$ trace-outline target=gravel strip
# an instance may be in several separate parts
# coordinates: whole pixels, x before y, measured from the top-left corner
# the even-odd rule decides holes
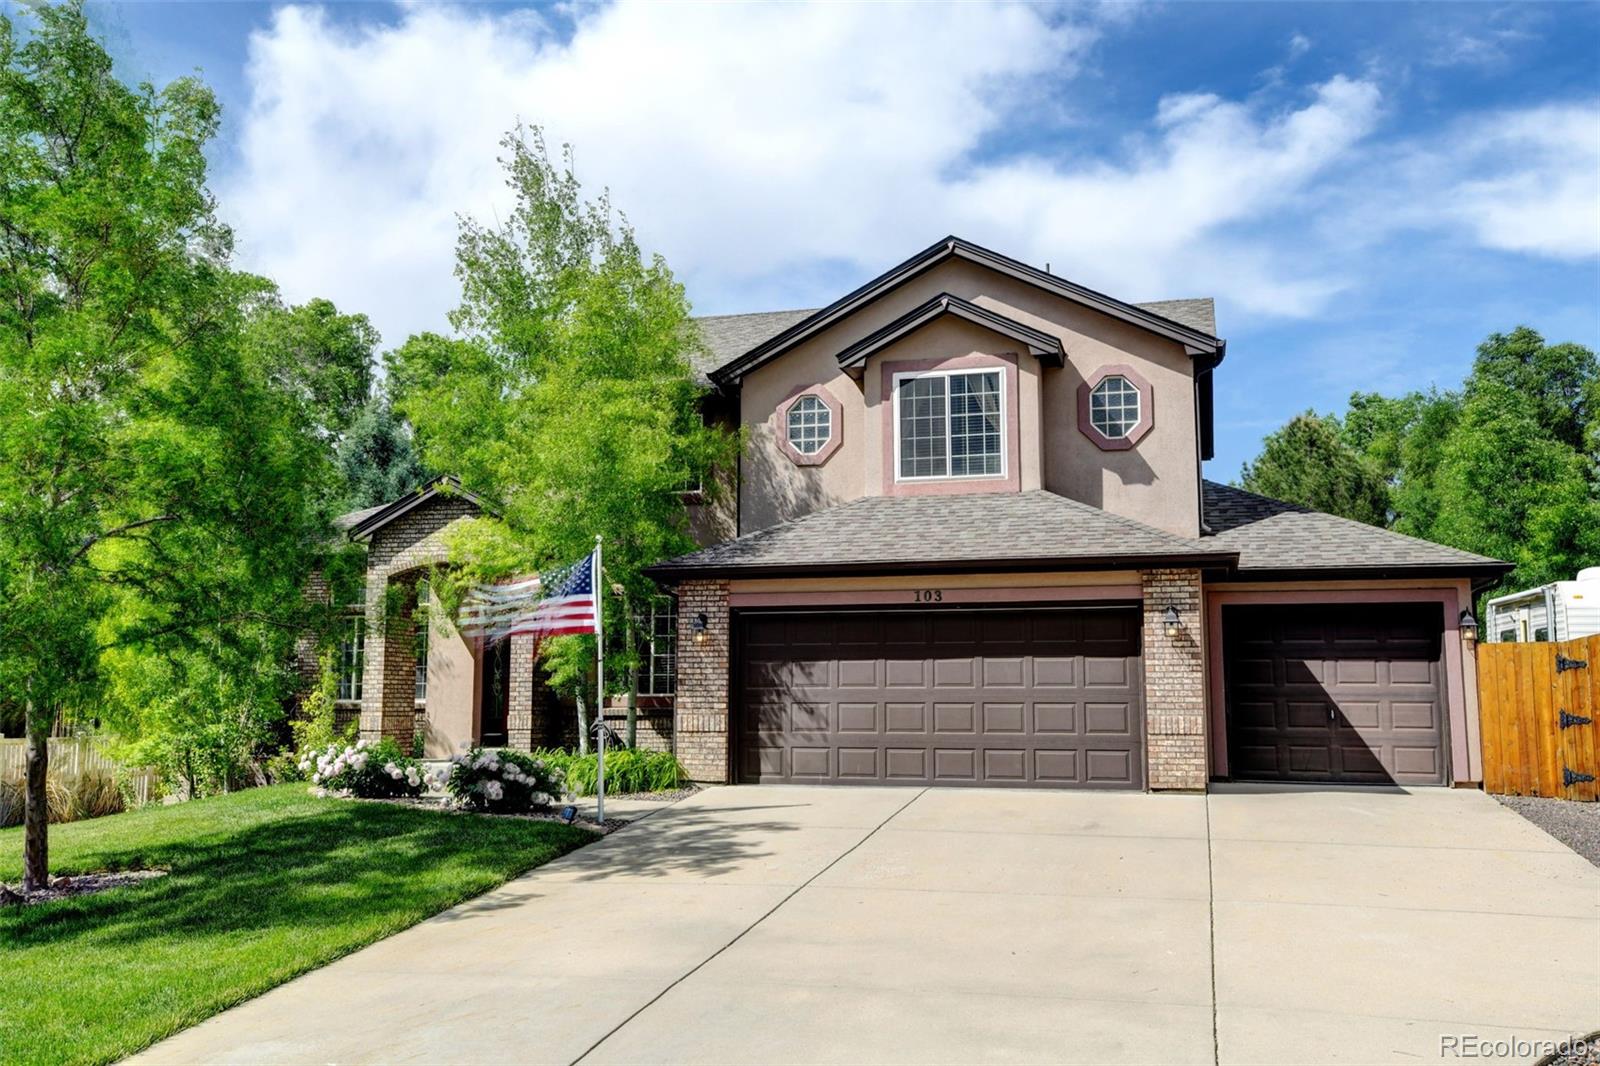
[[[1564,1050],[1540,1060],[1536,1066],[1600,1066],[1600,1030],[1575,1042]]]
[[[0,884],[0,906],[33,904],[80,895],[86,895],[134,884],[166,875],[166,870],[136,870],[131,871],[85,874],[52,878],[47,888],[26,894],[22,892],[20,885]]]
[[[1495,796],[1497,800],[1575,851],[1596,866],[1600,866],[1600,803],[1571,801],[1553,798],[1508,796]]]

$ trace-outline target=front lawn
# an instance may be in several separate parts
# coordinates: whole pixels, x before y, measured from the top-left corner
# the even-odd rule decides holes
[[[110,892],[0,910],[0,1063],[96,1063],[114,1060],[364,945],[378,940],[597,838],[587,830],[546,821],[446,813],[397,805],[311,798],[303,785],[286,785],[51,827],[52,875],[105,869],[166,868],[171,875]],[[0,830],[0,882],[21,880],[21,829]]]

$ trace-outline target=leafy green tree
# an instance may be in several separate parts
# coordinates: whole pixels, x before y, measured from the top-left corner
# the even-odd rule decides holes
[[[1600,501],[1596,501],[1582,454],[1551,434],[1539,395],[1521,393],[1493,379],[1472,382],[1458,423],[1443,445],[1435,478],[1440,505],[1431,533],[1441,542],[1516,563],[1516,570],[1500,585],[1503,589],[1528,587],[1567,577],[1600,555]]]
[[[1576,343],[1548,344],[1537,331],[1521,325],[1508,334],[1492,333],[1480,346],[1466,387],[1469,398],[1478,390],[1487,390],[1493,395],[1515,394],[1531,403],[1531,413],[1551,439],[1580,452],[1584,450],[1591,423],[1600,414],[1594,407],[1594,383],[1600,374],[1594,353]]]
[[[1339,420],[1309,411],[1297,416],[1264,440],[1262,451],[1254,462],[1245,464],[1240,475],[1240,485],[1250,491],[1374,525],[1386,525],[1389,493],[1382,474],[1342,438]]]
[[[582,558],[603,534],[606,581],[622,594],[606,597],[614,674],[603,682],[607,690],[629,692],[628,742],[635,740],[633,704],[639,661],[634,618],[657,592],[641,570],[655,561],[693,548],[682,491],[702,481],[715,492],[711,471],[732,463],[738,442],[730,433],[704,425],[698,407],[701,396],[688,364],[688,307],[683,290],[660,257],[647,258],[605,195],[585,201],[569,155],[553,163],[537,129],[507,136],[504,164],[516,204],[501,225],[463,221],[456,255],[464,298],[451,319],[461,338],[416,337],[392,354],[389,366],[397,410],[416,428],[425,460],[434,469],[457,471],[466,483],[495,501],[525,567],[545,567]]]
[[[116,81],[109,56],[88,32],[82,7],[77,4],[35,7],[30,34],[0,16],[0,603],[0,698],[26,707],[28,744],[23,884],[35,888],[47,882],[46,741],[53,723],[68,710],[96,707],[105,690],[105,658],[119,648],[210,650],[234,645],[242,622],[268,623],[291,634],[298,627],[301,583],[325,539],[324,502],[336,483],[303,398],[279,385],[283,356],[247,342],[248,310],[273,297],[260,281],[229,271],[230,234],[216,222],[205,182],[204,145],[217,129],[217,106],[210,92],[193,79],[132,89]]]
[[[348,510],[360,509],[392,501],[427,480],[430,474],[422,462],[409,428],[395,413],[384,395],[374,395],[361,409],[337,445],[337,457],[345,487],[341,508]]]
[[[341,314],[333,303],[325,299],[313,299],[298,307],[285,306],[272,292],[267,294],[251,309],[246,330],[246,341],[269,355],[268,361],[274,368],[274,385],[295,394],[312,417],[312,427],[323,441],[338,440],[362,413],[371,395],[379,334],[364,314]]]

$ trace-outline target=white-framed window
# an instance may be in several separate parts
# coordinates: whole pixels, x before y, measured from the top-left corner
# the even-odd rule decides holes
[[[353,615],[346,620],[346,627],[340,639],[338,650],[338,675],[336,698],[341,701],[358,701],[362,699],[363,691],[364,654],[366,620],[363,615]]]
[[[674,695],[676,678],[676,599],[667,597],[653,603],[648,622],[648,644],[642,679],[641,694],[661,696]]]
[[[787,437],[790,445],[801,455],[815,455],[827,445],[832,435],[832,413],[823,400],[813,394],[798,397],[790,406],[787,415]]]
[[[430,585],[425,581],[418,581],[416,593],[416,605],[413,616],[414,632],[414,703],[425,703],[427,695],[429,623],[429,605],[431,598]]]
[[[1141,396],[1138,387],[1121,375],[1110,375],[1095,385],[1090,395],[1090,421],[1092,426],[1108,439],[1119,440],[1128,436],[1138,424],[1141,416]]]
[[[1006,459],[1004,445],[1004,371],[1000,368],[977,370],[939,371],[895,376],[896,480],[915,480],[1004,476]]]

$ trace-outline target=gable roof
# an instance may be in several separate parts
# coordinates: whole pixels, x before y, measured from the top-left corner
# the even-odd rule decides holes
[[[837,357],[840,367],[860,366],[873,354],[938,319],[949,314],[1013,339],[1048,365],[1058,367],[1064,364],[1064,349],[1059,338],[1028,326],[997,312],[948,293],[942,293],[840,352]]]
[[[493,510],[479,497],[463,488],[459,479],[451,475],[441,475],[431,479],[410,492],[384,505],[350,513],[339,517],[333,524],[346,530],[351,539],[358,540],[369,537],[376,531],[415,509],[440,496],[460,497],[486,513],[493,514]]]
[[[1202,482],[1203,516],[1210,530],[1202,541],[1238,552],[1240,576],[1325,576],[1328,571],[1376,576],[1387,574],[1418,576],[1424,574],[1497,578],[1513,569],[1511,564],[1209,481]]]
[[[1205,357],[1214,366],[1225,355],[1225,342],[1205,331],[1152,310],[1118,300],[951,235],[824,308],[815,311],[710,372],[711,381],[724,386],[736,384],[743,375],[839,321],[876,298],[949,259],[957,258],[976,263],[1181,343],[1190,354]],[[1193,313],[1194,307],[1177,308],[1180,313]]]
[[[690,362],[696,378],[702,384],[709,384],[711,373],[782,331],[815,313],[815,309],[790,310],[694,317],[704,347],[693,351]]]
[[[1140,565],[1230,567],[1237,558],[1231,548],[1174,535],[1046,490],[939,496],[878,496],[861,498],[660,563],[647,571],[655,577],[674,581],[692,575],[724,574],[744,577],[805,572],[922,572],[1134,568]]]

